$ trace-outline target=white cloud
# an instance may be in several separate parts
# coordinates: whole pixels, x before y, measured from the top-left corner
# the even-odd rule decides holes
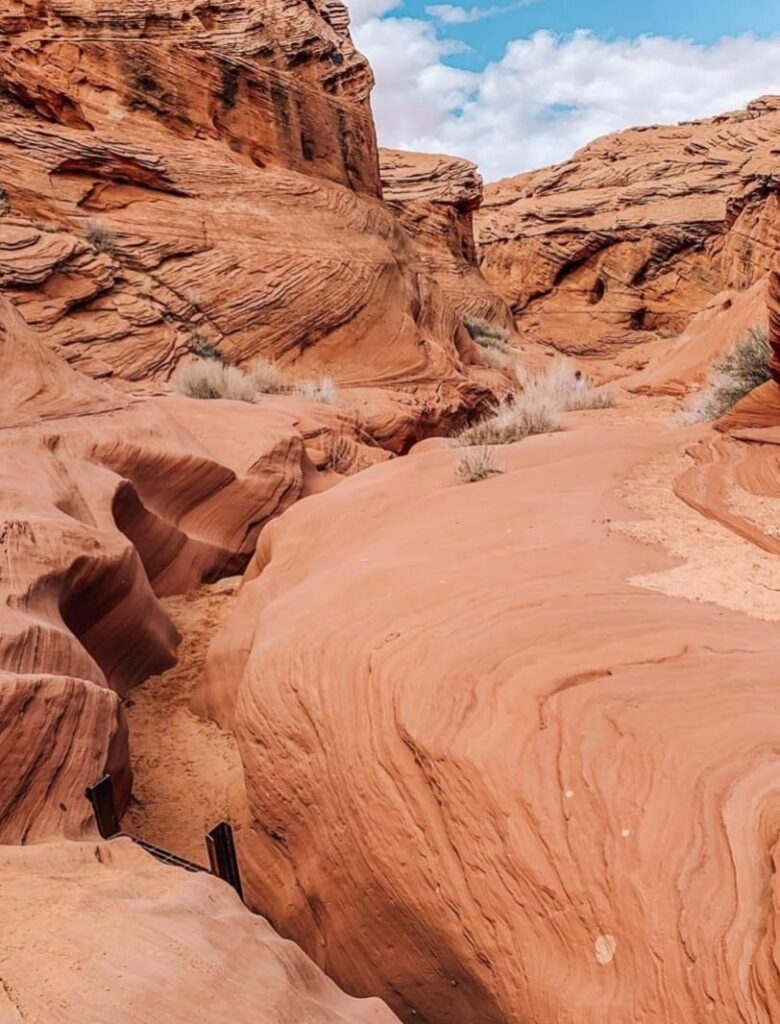
[[[443,24],[464,24],[478,21],[511,11],[523,6],[528,6],[534,0],[520,0],[520,2],[503,5],[484,7],[475,6],[469,7],[463,7],[450,4],[439,4],[426,6],[425,10],[427,14]]]
[[[478,163],[487,181],[563,160],[581,146],[605,133],[640,124],[670,123],[736,109],[763,93],[780,93],[780,35],[764,38],[748,35],[722,39],[708,47],[687,40],[648,36],[630,40],[605,41],[584,30],[563,38],[546,31],[509,42],[502,57],[479,71],[465,71],[448,66],[446,58],[463,46],[441,36],[430,20],[369,15],[354,17],[353,32],[357,44],[373,64],[377,82],[373,102],[381,145],[462,155]],[[357,0],[351,10],[392,10],[391,0]]]
[[[402,0],[348,0],[347,4],[350,14],[353,32],[363,24],[371,19],[382,16],[398,7]]]

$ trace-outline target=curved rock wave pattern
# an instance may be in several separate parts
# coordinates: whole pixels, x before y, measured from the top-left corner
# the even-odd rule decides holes
[[[463,487],[454,478],[455,451],[431,442],[402,461],[381,465],[293,508],[263,531],[253,569],[229,622],[211,650],[202,702],[214,717],[235,725],[246,776],[252,826],[240,834],[249,898],[350,992],[379,994],[406,1021],[504,1024],[520,1020],[635,1021],[706,1020],[715,1005],[722,1020],[769,1024],[780,1014],[780,988],[775,960],[778,773],[775,622],[758,620],[704,596],[690,601],[642,581],[681,562],[612,528],[638,519],[616,495],[624,479],[653,458],[676,456],[686,435],[677,429],[621,423],[611,427],[585,426],[500,449],[501,476]]]

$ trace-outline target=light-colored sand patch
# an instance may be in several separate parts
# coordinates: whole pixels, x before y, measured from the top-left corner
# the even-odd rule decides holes
[[[632,577],[629,581],[634,585],[699,602],[710,602],[765,620],[780,621],[780,559],[760,549],[719,524],[697,513],[674,494],[674,481],[693,464],[691,458],[683,453],[658,458],[640,467],[627,477],[619,493],[629,507],[648,516],[646,520],[612,523],[612,529],[647,543],[659,544],[672,555],[683,560],[680,566],[654,573]],[[735,501],[745,503],[749,497],[752,516],[759,515],[757,502],[762,500],[743,492],[734,496]]]
[[[191,693],[201,674],[210,641],[227,618],[240,580],[232,579],[179,596],[161,600],[182,636],[178,663],[169,671],[151,678],[130,693],[127,704],[135,795],[121,823],[126,831],[194,861],[208,864],[203,835],[222,818],[239,827],[244,818],[245,796],[241,762],[233,736],[191,714],[188,706]]]
[[[769,536],[780,538],[780,499],[768,496],[757,495],[745,490],[736,485],[729,499],[729,509],[749,522],[756,526]]]

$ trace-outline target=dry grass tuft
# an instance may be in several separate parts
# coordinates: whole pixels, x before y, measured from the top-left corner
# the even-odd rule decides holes
[[[715,362],[704,387],[687,410],[682,414],[682,421],[687,424],[718,419],[724,415],[738,402],[754,389],[770,379],[769,361],[772,354],[767,329],[754,327],[722,357]]]
[[[535,434],[554,432],[559,428],[559,410],[544,396],[523,393],[515,397],[514,401],[495,407],[489,416],[460,432],[455,439],[457,445],[489,445],[510,444]]]
[[[257,401],[262,395],[295,393],[311,401],[333,404],[338,400],[338,390],[332,378],[325,377],[296,384],[278,367],[266,359],[258,358],[251,363],[245,372],[228,365],[217,347],[204,339],[193,336],[193,350],[200,358],[195,362],[181,368],[173,378],[173,384],[180,391],[190,397],[204,399],[221,398],[251,402]]]
[[[355,443],[347,437],[341,435],[330,437],[326,446],[326,463],[323,467],[343,476],[352,476],[364,469],[368,469],[371,464],[358,456]]]
[[[509,332],[504,328],[492,324],[485,319],[467,315],[463,317],[463,324],[472,339],[478,344],[487,348],[508,349]]]
[[[217,345],[208,340],[205,336],[195,331],[191,337],[191,349],[195,355],[202,359],[214,360],[224,364],[227,361],[219,349]]]
[[[296,390],[299,395],[307,400],[329,404],[335,404],[338,399],[338,390],[336,385],[331,377],[326,376],[319,379],[302,381],[297,386]]]
[[[293,391],[293,385],[285,373],[278,367],[267,359],[257,358],[247,368],[247,378],[257,393],[266,394],[284,394]]]
[[[101,221],[88,221],[85,227],[85,239],[90,244],[98,251],[111,255],[115,254],[117,250],[115,235]]]
[[[486,446],[481,446],[464,451],[455,467],[455,473],[458,480],[462,483],[469,483],[482,481],[504,472],[496,463],[491,448]]]
[[[250,382],[237,368],[226,365],[215,359],[206,358],[183,366],[178,370],[173,379],[173,384],[176,389],[187,396],[198,399],[223,399],[248,402],[255,402],[256,392]]]
[[[551,367],[546,373],[534,376],[521,373],[517,374],[523,389],[511,396],[508,401],[494,408],[489,416],[460,432],[454,440],[458,445],[486,445],[509,444],[535,434],[554,432],[559,429],[561,416],[565,411],[608,407],[614,405],[614,397],[608,393],[596,391],[564,361]]]
[[[480,354],[484,363],[496,369],[507,371],[512,371],[517,365],[517,355],[508,349],[506,350],[498,348],[485,347],[481,349]]]
[[[560,411],[574,411],[609,408],[615,405],[615,397],[610,391],[595,389],[588,383],[587,379],[566,360],[558,360],[545,373],[535,376],[520,373],[519,378],[525,392],[529,389],[546,395],[552,404],[558,407]]]

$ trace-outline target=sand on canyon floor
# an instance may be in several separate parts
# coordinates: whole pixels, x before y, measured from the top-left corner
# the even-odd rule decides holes
[[[674,484],[693,463],[685,451],[659,457],[639,466],[622,481],[617,493],[630,509],[643,513],[646,519],[611,523],[611,529],[647,543],[660,545],[681,562],[672,568],[630,578],[633,585],[698,602],[709,602],[767,621],[780,621],[780,559],[733,532],[726,526],[702,515],[675,494]],[[769,500],[734,486],[729,496],[729,506],[738,507],[744,517],[760,525],[765,517]]]
[[[122,821],[124,831],[207,867],[208,861],[204,840],[205,833],[223,818],[240,829],[245,807],[245,791],[240,758],[233,735],[222,731],[216,724],[199,719],[188,709],[191,693],[203,670],[208,646],[228,615],[240,582],[238,577],[160,601],[182,636],[176,666],[134,688],[126,701],[130,735],[131,761],[134,775],[133,796]]]

